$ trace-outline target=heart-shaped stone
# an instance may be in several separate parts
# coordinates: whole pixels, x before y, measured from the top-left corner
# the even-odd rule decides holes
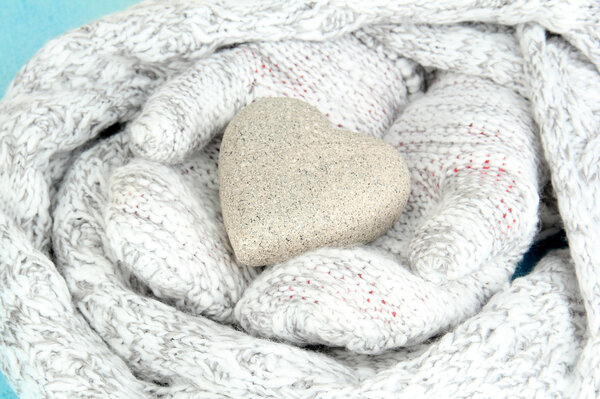
[[[226,230],[238,261],[246,265],[259,266],[277,263],[306,251],[324,246],[344,246],[372,241],[392,227],[405,207],[409,192],[409,175],[405,162],[395,148],[380,140],[350,131],[334,128],[325,116],[311,105],[293,98],[265,98],[250,104],[237,114],[225,130],[219,154],[219,186],[221,207]]]

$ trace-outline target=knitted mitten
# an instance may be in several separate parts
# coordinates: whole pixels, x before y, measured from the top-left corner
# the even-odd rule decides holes
[[[529,103],[513,91],[483,78],[443,73],[432,85],[426,94],[410,104],[384,138],[402,153],[411,172],[411,194],[405,212],[393,228],[366,248],[354,249],[322,249],[299,256],[267,270],[252,283],[236,307],[235,315],[242,326],[254,334],[282,339],[300,344],[315,343],[346,347],[353,351],[371,353],[420,341],[451,327],[476,312],[487,298],[508,282],[518,260],[531,243],[537,225],[539,144],[536,139],[534,124],[528,112]]]
[[[380,136],[391,124],[400,107],[407,102],[407,76],[416,90],[421,83],[413,64],[401,59],[391,60],[351,36],[325,43],[287,42],[248,45],[219,53],[215,59],[204,60],[184,74],[167,84],[152,97],[130,130],[135,150],[160,161],[180,161],[194,149],[205,144],[236,110],[255,97],[272,96],[292,96],[302,98],[316,106],[336,122],[343,123],[351,129]],[[113,172],[108,189],[108,206],[105,218],[108,246],[113,258],[150,288],[152,293],[183,310],[196,314],[203,314],[217,320],[229,320],[232,308],[257,271],[236,263],[224,229],[218,198],[217,162],[220,138],[201,151],[185,158],[185,162],[170,166],[138,158]],[[337,71],[342,64],[346,72]]]
[[[186,155],[202,147],[221,129],[226,125],[241,108],[256,98],[286,96],[301,99],[316,107],[336,125],[347,129],[380,137],[389,127],[406,101],[407,94],[418,92],[422,85],[422,79],[416,64],[392,54],[391,58],[383,54],[377,46],[368,47],[351,35],[337,40],[320,43],[291,41],[275,43],[252,43],[221,51],[209,58],[201,60],[184,73],[166,84],[148,99],[141,114],[131,125],[132,150],[139,156],[166,163],[182,162]]]

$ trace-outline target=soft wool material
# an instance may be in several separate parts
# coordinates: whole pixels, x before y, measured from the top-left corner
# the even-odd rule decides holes
[[[600,210],[600,138],[600,7],[594,2],[461,2],[382,3],[336,2],[238,5],[151,1],[81,28],[51,42],[20,72],[0,105],[0,278],[0,342],[2,367],[21,398],[123,398],[270,397],[274,398],[509,397],[596,397],[600,390],[600,297]],[[383,138],[406,156],[415,190],[403,217],[385,236],[362,248],[323,248],[260,271],[237,265],[223,229],[217,194],[216,165],[220,131],[242,106],[257,97],[278,95],[302,97],[345,128]],[[529,276],[507,283],[513,269],[537,231],[539,192],[550,176],[571,250],[550,253]],[[118,122],[127,127],[110,138],[93,140],[105,129]],[[296,347],[308,344],[325,344],[318,351]]]

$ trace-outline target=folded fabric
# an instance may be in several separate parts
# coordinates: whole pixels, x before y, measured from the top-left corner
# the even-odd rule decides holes
[[[21,398],[344,397],[597,397],[600,389],[599,247],[600,61],[600,6],[594,2],[478,2],[364,3],[350,0],[343,2],[254,3],[250,4],[149,1],[71,32],[46,45],[19,74],[0,105],[0,279],[0,365]],[[312,86],[308,99],[331,109],[331,120],[356,124],[355,130],[383,137],[411,157],[418,201],[386,236],[363,248],[317,250],[260,272],[240,267],[232,257],[220,220],[214,175],[219,131],[240,107],[257,96],[294,95],[303,84]],[[571,250],[550,253],[531,274],[509,283],[511,272],[536,233],[538,191],[549,174]],[[370,95],[379,100],[374,120],[364,108]],[[262,62],[272,75],[261,77]],[[337,54],[349,64],[330,61]],[[366,309],[369,317],[354,317]]]

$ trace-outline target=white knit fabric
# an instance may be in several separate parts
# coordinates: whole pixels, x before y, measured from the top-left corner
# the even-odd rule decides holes
[[[445,73],[434,81],[425,95],[411,102],[384,137],[403,155],[411,172],[411,192],[406,210],[392,229],[369,245],[385,251],[326,249],[299,256],[263,272],[251,285],[236,308],[236,317],[245,329],[260,335],[277,337],[297,343],[318,343],[345,347],[356,352],[376,353],[389,348],[418,342],[452,326],[477,311],[481,303],[508,281],[518,261],[530,243],[537,226],[539,146],[536,142],[533,119],[528,114],[529,103],[517,94],[486,79]]]
[[[0,365],[21,398],[151,398],[248,397],[296,398],[533,397],[595,398],[600,394],[600,210],[600,6],[594,1],[509,2],[484,1],[361,2],[360,1],[209,3],[202,1],[147,2],[71,32],[47,44],[19,73],[0,105]],[[389,233],[362,248],[320,248],[264,270],[244,268],[235,261],[220,219],[216,173],[220,131],[241,107],[256,98],[279,95],[299,97],[318,107],[335,125],[383,138],[405,155],[414,187],[405,214]],[[571,249],[549,253],[530,275],[509,283],[510,274],[537,232],[539,192],[550,177]],[[117,121],[126,127],[109,138],[94,139]]]

